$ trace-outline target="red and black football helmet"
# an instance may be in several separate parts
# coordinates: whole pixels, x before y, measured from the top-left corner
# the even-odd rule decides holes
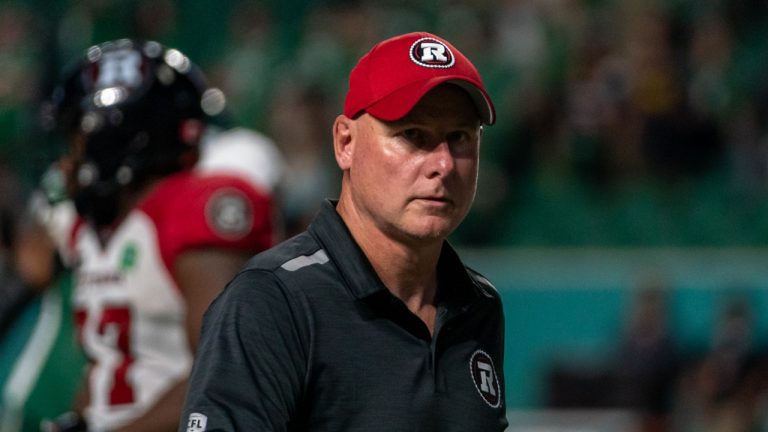
[[[121,191],[140,188],[148,180],[190,167],[197,159],[198,142],[205,127],[211,119],[223,112],[225,104],[223,92],[208,86],[202,72],[180,51],[166,47],[156,42],[121,39],[90,47],[82,60],[69,70],[43,110],[43,124],[83,143],[75,174],[75,203],[81,215],[100,226],[112,224],[118,212],[118,201]]]

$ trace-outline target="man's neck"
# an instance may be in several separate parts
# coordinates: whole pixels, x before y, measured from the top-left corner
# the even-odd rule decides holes
[[[410,311],[422,320],[429,330],[430,334],[434,333],[436,316],[437,276],[437,262],[439,258],[439,248],[436,253],[432,248],[415,249],[394,241],[379,231],[374,229],[360,231],[359,236],[355,238],[355,232],[351,230],[356,241],[363,251],[379,277],[390,292],[402,301]],[[378,236],[379,240],[375,241]]]
[[[442,248],[442,241],[436,241],[421,245],[403,242],[389,236],[353,209],[340,203],[337,210],[351,233],[354,240],[360,247],[381,280],[390,292],[404,302],[408,309],[421,318],[432,332],[434,322],[435,301],[437,290],[437,265]]]

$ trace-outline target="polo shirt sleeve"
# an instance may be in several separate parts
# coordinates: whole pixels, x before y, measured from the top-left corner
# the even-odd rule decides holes
[[[500,388],[499,390],[501,395],[506,395],[506,390],[505,375],[503,372],[503,366],[505,363],[504,353],[505,335],[505,330],[506,326],[504,313],[502,304],[499,298],[496,302],[497,320],[498,326],[497,328],[496,351],[499,364],[497,372],[502,372],[497,374],[499,381]],[[502,397],[501,402],[501,406],[499,410],[499,415],[501,418],[501,422],[504,426],[503,430],[509,424],[506,415],[506,397]]]
[[[204,318],[201,339],[191,376],[179,431],[286,431],[297,416],[307,369],[307,339],[301,330],[306,328],[306,314],[297,313],[281,284],[270,272],[251,269],[240,273],[211,305]]]

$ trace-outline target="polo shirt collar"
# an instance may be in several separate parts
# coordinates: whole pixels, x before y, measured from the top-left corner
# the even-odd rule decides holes
[[[338,269],[352,295],[359,299],[363,299],[384,291],[388,291],[363,252],[354,240],[351,234],[335,208],[337,201],[333,200],[324,200],[318,213],[307,230],[316,238]],[[438,302],[445,301],[449,303],[467,304],[480,297],[485,297],[472,281],[455,251],[446,241],[443,246],[439,261],[440,289]]]
[[[322,204],[320,210],[310,225],[308,230],[319,242],[330,258],[331,262],[335,264],[350,291],[356,298],[361,299],[387,289],[378,277],[370,263],[360,248],[354,240],[349,230],[336,210],[337,200],[325,200]]]

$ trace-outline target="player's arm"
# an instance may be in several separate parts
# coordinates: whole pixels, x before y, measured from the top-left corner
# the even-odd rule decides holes
[[[56,247],[44,227],[33,222],[24,225],[20,231],[15,253],[15,265],[20,277],[26,286],[37,292],[42,291],[52,283],[56,275]]]
[[[189,387],[179,430],[204,426],[206,431],[285,431],[294,425],[301,409],[300,404],[307,372],[309,346],[308,325],[309,314],[303,312],[271,273],[256,270],[248,270],[239,274],[213,303],[205,316],[200,343],[190,379]]]
[[[185,295],[187,306],[187,333],[191,349],[195,353],[200,333],[203,315],[214,298],[238,272],[253,253],[236,250],[218,249],[202,249],[184,252],[176,261],[176,270],[178,283]]]
[[[25,216],[19,225],[14,253],[14,265],[24,285],[36,292],[41,292],[52,284],[61,269],[62,261],[66,262],[67,243],[75,226],[77,218],[75,207],[71,200],[67,199],[65,180],[70,164],[65,158],[50,166],[43,176],[38,187],[32,194],[28,202]]]
[[[175,263],[175,273],[178,285],[185,298],[187,305],[187,318],[186,327],[190,346],[193,352],[197,345],[203,314],[212,300],[232,278],[252,254],[243,251],[222,249],[201,249],[188,250],[178,256]],[[148,432],[173,431],[177,429],[187,387],[187,378],[176,384],[158,400],[156,404],[142,417],[123,427],[117,431],[144,431]]]
[[[22,228],[15,233],[16,237],[13,246],[12,263],[7,263],[9,267],[6,272],[0,275],[0,329],[0,340],[4,337],[6,331],[12,327],[19,314],[26,308],[30,301],[47,288],[54,280],[56,264],[56,256],[55,249],[44,228],[34,224],[24,224]]]
[[[237,179],[229,177],[211,177],[207,178],[193,178],[164,204],[165,210],[178,206],[179,211],[183,210],[185,218],[159,219],[160,244],[170,263],[169,268],[185,300],[187,310],[185,327],[190,348],[194,354],[198,341],[203,315],[211,301],[235,275],[253,254],[271,245],[270,203],[268,197]],[[161,431],[176,430],[184,399],[187,383],[186,378],[174,385],[140,418],[120,429],[127,431]]]

